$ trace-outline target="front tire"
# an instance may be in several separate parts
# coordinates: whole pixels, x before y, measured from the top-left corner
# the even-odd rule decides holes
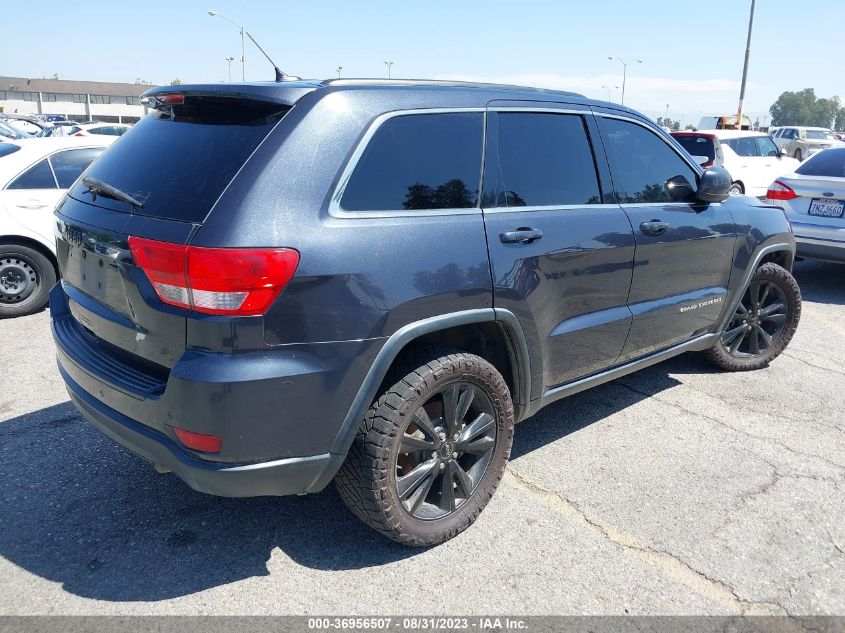
[[[764,368],[785,349],[796,331],[800,318],[802,300],[799,286],[793,276],[785,269],[773,263],[766,263],[756,271],[725,331],[714,347],[704,353],[710,362],[723,369],[734,371],[744,371]]]
[[[794,153],[794,158],[798,160],[798,161],[802,161],[803,160],[802,153],[800,149],[796,149]]]
[[[742,195],[744,192],[742,185],[738,182],[736,182],[731,185],[729,190],[729,194],[734,195]]]
[[[473,523],[494,493],[502,476],[511,450],[514,420],[511,396],[504,379],[489,362],[473,354],[440,349],[421,355],[394,374],[393,381],[372,405],[342,467],[334,480],[340,496],[352,512],[365,523],[389,538],[407,545],[428,546],[439,544],[455,536]]]
[[[49,293],[56,281],[56,272],[50,260],[38,250],[18,244],[0,244],[0,318],[16,317],[38,312],[47,304]]]

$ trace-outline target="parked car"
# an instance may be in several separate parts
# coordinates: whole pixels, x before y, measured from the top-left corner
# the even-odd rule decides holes
[[[724,166],[732,176],[731,194],[746,194],[761,198],[765,197],[769,184],[781,174],[794,170],[800,164],[796,160],[782,156],[770,137],[761,133],[750,131],[724,130],[712,130],[708,132],[673,132],[672,136],[704,167],[715,166]]]
[[[95,135],[101,135],[120,136],[129,130],[132,126],[125,124],[97,123],[93,124],[84,124],[76,125],[67,131],[68,135],[78,136]]]
[[[737,123],[737,114],[725,114],[727,115],[709,116],[702,117],[698,126],[698,130],[731,129],[736,129]],[[747,115],[742,115],[742,130],[752,130],[753,126],[751,120]]]
[[[0,140],[6,141],[9,140],[17,140],[30,137],[30,135],[23,131],[9,124],[7,120],[0,118]]]
[[[798,325],[801,293],[790,273],[795,243],[783,212],[747,197],[729,196],[730,177],[721,167],[703,170],[652,121],[634,111],[563,92],[431,81],[331,80],[154,88],[144,94],[154,109],[78,180],[56,210],[57,249],[62,281],[51,293],[50,307],[60,369],[73,403],[92,424],[163,471],[171,470],[197,490],[224,496],[278,495],[320,492],[334,477],[341,497],[356,516],[386,536],[413,546],[445,542],[472,523],[494,493],[510,453],[514,425],[553,401],[687,351],[704,350],[717,366],[734,370],[763,368],[783,350]]]
[[[95,137],[88,139],[50,138],[0,142],[0,317],[18,316],[38,311],[45,306],[49,292],[56,280],[57,264],[55,256],[55,243],[53,210],[66,189],[79,175],[115,139],[111,137]]]
[[[780,177],[769,188],[767,195],[768,202],[782,207],[793,228],[798,256],[845,263],[845,147],[833,147],[816,153],[801,164],[794,172]]]
[[[789,126],[780,128],[774,135],[773,139],[776,144],[786,155],[791,156],[800,161],[828,147],[841,145],[845,145],[842,141],[838,140],[832,130],[826,128]]]
[[[25,133],[31,136],[37,136],[43,128],[49,125],[34,115],[4,112],[0,116],[5,124],[17,130]]]

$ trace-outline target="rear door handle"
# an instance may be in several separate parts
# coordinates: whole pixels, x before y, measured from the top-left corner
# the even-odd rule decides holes
[[[38,200],[33,199],[28,201],[25,203],[15,205],[19,208],[30,209],[36,209],[43,208],[47,206],[47,204],[42,202]]]
[[[513,231],[504,232],[500,234],[500,241],[503,243],[512,243],[529,244],[543,237],[543,231],[526,227],[521,227]]]
[[[649,235],[660,235],[666,232],[669,228],[669,224],[659,220],[651,220],[640,224],[640,229],[642,233]]]

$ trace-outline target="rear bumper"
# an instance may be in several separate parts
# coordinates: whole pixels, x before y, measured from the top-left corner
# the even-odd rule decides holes
[[[198,491],[224,496],[284,495],[318,491],[330,482],[345,457],[330,452],[346,416],[375,355],[383,343],[382,339],[276,346],[260,352],[212,353],[188,348],[170,370],[154,375],[117,354],[84,328],[70,312],[61,283],[51,291],[50,307],[59,368],[73,402],[89,422],[142,458],[166,466]],[[183,446],[175,435],[174,427],[222,438],[222,450],[215,454],[195,452]]]
[[[326,454],[247,464],[231,464],[206,462],[193,458],[168,437],[106,406],[85,391],[71,379],[60,363],[59,367],[74,405],[90,423],[112,439],[146,460],[164,466],[172,471],[195,490],[210,494],[229,497],[274,496],[318,492],[330,481],[342,461],[342,456]]]
[[[803,237],[796,235],[796,255],[799,257],[822,260],[841,263],[845,263],[845,242]]]

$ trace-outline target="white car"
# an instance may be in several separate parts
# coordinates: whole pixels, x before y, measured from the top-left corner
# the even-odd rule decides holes
[[[25,139],[14,141],[0,142],[0,318],[28,314],[42,309],[47,302],[48,294],[56,280],[55,241],[53,229],[53,211],[67,189],[81,174],[116,138],[112,136],[91,136],[83,138],[66,137]]]
[[[93,124],[83,124],[74,126],[65,132],[67,135],[76,136],[99,135],[120,136],[130,130],[131,126],[127,124],[111,123],[97,123]]]
[[[767,134],[743,130],[709,130],[693,132],[673,132],[672,136],[703,166],[722,166],[728,170],[732,177],[731,194],[744,194],[762,198],[766,196],[768,185],[780,175],[794,171],[800,163],[795,159],[784,156]]]
[[[767,202],[782,207],[793,228],[796,244],[796,254],[805,257],[845,263],[845,147],[831,147],[815,154],[802,163],[794,172],[781,176],[771,184],[767,193]]]

